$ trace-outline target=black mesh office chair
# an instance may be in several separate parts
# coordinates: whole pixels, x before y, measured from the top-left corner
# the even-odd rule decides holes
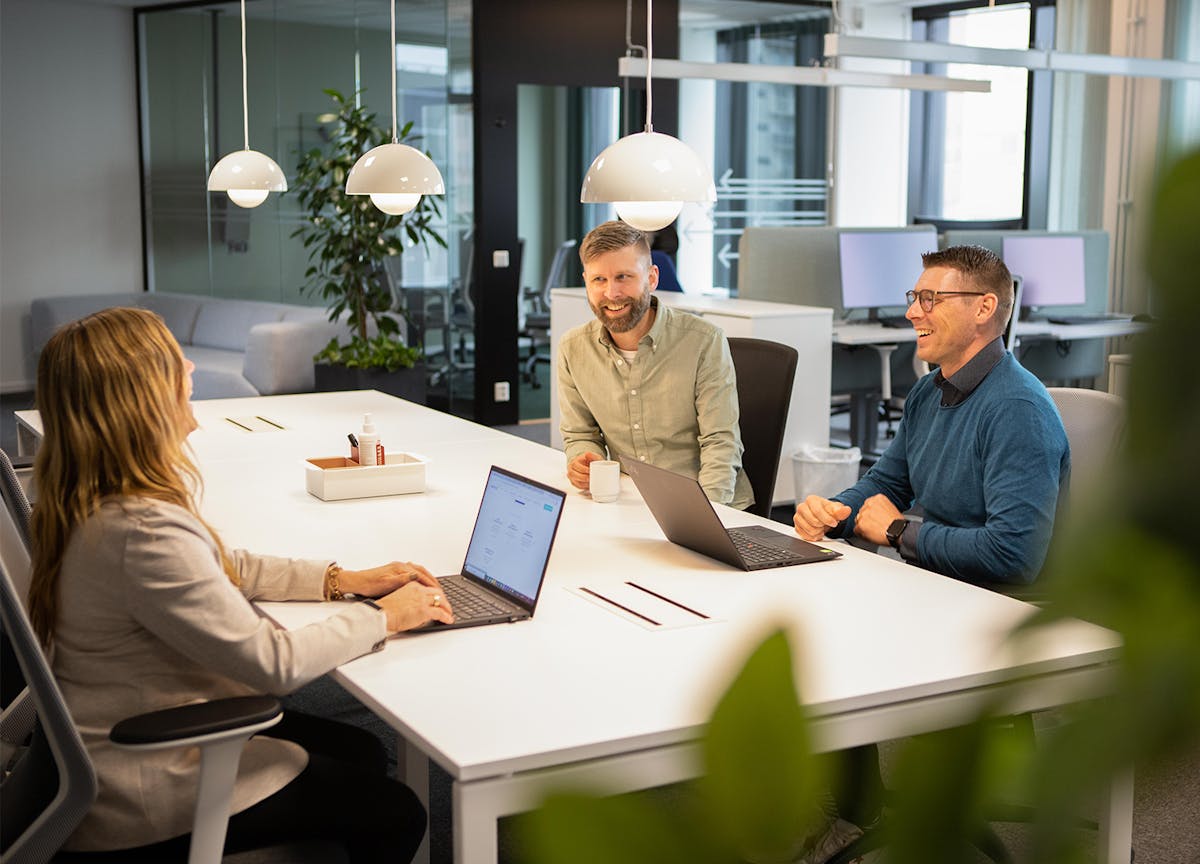
[[[539,292],[527,287],[523,293],[523,299],[529,303],[530,310],[525,317],[525,325],[521,335],[529,337],[531,341],[531,352],[525,363],[523,378],[536,389],[541,387],[536,368],[537,363],[551,363],[552,359],[549,353],[551,318],[551,290],[560,287],[566,272],[568,259],[578,241],[571,239],[560,244],[556,250],[544,283]]]
[[[798,353],[793,347],[766,340],[732,337],[728,342],[737,376],[741,439],[744,447],[742,463],[751,484],[755,501],[748,511],[769,518],[794,377],[798,361]]]

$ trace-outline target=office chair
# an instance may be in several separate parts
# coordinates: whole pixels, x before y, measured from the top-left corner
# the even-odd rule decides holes
[[[728,343],[736,373],[739,408],[739,426],[744,449],[742,463],[752,487],[755,501],[748,511],[769,518],[794,377],[798,361],[798,352],[792,347],[775,342],[759,339],[730,337]]]
[[[0,494],[13,519],[19,535],[28,551],[30,545],[29,526],[31,507],[13,464],[6,452],[0,449]]]
[[[551,290],[561,286],[566,270],[568,258],[577,243],[573,238],[561,243],[556,250],[544,283],[539,292],[527,287],[523,293],[523,299],[530,304],[531,311],[526,315],[524,331],[520,334],[531,339],[531,352],[525,363],[523,377],[535,390],[541,386],[536,369],[536,363],[551,363],[552,359],[548,351],[551,325]],[[548,350],[539,352],[539,346]]]
[[[1077,508],[1092,495],[1095,481],[1111,474],[1107,469],[1111,464],[1123,437],[1127,414],[1126,402],[1122,398],[1102,391],[1079,388],[1065,388],[1051,387],[1048,391],[1060,413],[1071,449],[1071,473],[1067,506]]]
[[[50,861],[90,809],[98,790],[94,768],[28,618],[9,570],[11,566],[28,566],[6,555],[0,565],[0,637],[15,654],[27,687],[0,715],[0,737],[4,742],[6,763],[13,752],[11,769],[0,781],[0,863],[5,864],[43,864]],[[110,731],[110,741],[127,748],[201,747],[201,764],[196,811],[193,822],[189,864],[215,864],[221,860],[236,770],[243,745],[252,735],[277,723],[283,714],[279,700],[266,695],[222,699],[143,714],[121,721]],[[232,856],[232,860],[292,862],[330,853],[324,843],[319,850],[292,844]],[[0,516],[13,529],[7,509]]]

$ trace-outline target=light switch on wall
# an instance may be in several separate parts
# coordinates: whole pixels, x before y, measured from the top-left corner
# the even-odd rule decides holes
[[[503,269],[509,267],[509,250],[494,250],[492,254],[493,269]]]

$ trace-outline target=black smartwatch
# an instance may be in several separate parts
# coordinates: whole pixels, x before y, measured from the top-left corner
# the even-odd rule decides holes
[[[898,550],[901,538],[905,530],[910,525],[909,521],[903,518],[899,518],[892,521],[886,530],[886,537],[890,546]]]

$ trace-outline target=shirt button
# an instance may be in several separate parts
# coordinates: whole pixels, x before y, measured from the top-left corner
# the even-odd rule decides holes
[[[633,389],[630,391],[631,395],[632,395],[636,396],[638,392],[637,389]]]
[[[646,455],[643,453],[638,455],[639,460],[642,461],[646,461]]]
[[[634,430],[640,429],[640,424],[638,423],[633,424],[633,426]]]

